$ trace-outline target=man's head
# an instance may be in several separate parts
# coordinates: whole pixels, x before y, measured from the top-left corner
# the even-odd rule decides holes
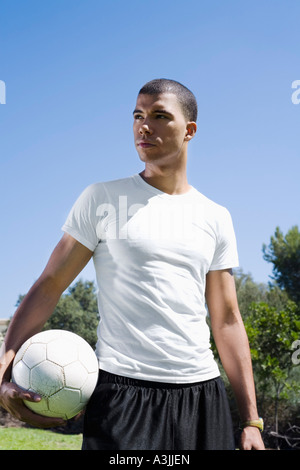
[[[158,165],[167,165],[172,166],[186,160],[187,152],[187,144],[195,135],[197,127],[195,120],[197,117],[197,104],[194,95],[185,87],[179,83],[171,80],[160,79],[158,80],[153,80],[142,87],[138,95],[135,109],[133,113],[134,119],[133,128],[136,148],[142,161],[146,163],[154,162]]]
[[[198,112],[196,99],[193,93],[186,87],[180,83],[174,80],[166,79],[155,79],[150,81],[143,86],[139,92],[139,94],[158,95],[167,93],[171,93],[176,95],[178,101],[181,107],[183,113],[187,121],[197,122],[197,114]]]

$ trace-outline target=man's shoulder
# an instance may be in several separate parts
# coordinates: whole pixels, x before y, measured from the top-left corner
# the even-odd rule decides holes
[[[194,192],[195,197],[199,203],[200,204],[206,209],[208,213],[219,215],[222,214],[228,214],[228,209],[224,206],[220,204],[206,196],[194,187],[195,191]]]
[[[108,180],[100,181],[92,183],[85,188],[84,192],[85,192],[90,195],[94,195],[101,194],[104,192],[108,192],[114,191],[118,192],[123,190],[124,192],[132,183],[133,177],[131,176],[127,176],[129,177],[118,178],[120,179]]]

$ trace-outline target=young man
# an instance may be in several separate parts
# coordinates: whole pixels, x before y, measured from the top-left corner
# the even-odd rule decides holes
[[[99,382],[85,412],[83,449],[146,449],[161,450],[234,449],[231,422],[227,399],[217,366],[210,349],[205,302],[209,310],[214,338],[225,370],[233,387],[244,427],[241,440],[241,449],[264,449],[257,423],[258,419],[249,346],[238,306],[231,268],[238,264],[235,237],[230,215],[226,209],[209,200],[188,183],[186,172],[188,144],[196,133],[197,105],[194,95],[184,86],[174,81],[161,79],[149,82],[140,90],[136,104],[133,128],[136,149],[145,166],[144,171],[130,177],[89,186],[75,203],[63,227],[65,233],[55,249],[44,271],[27,295],[14,316],[5,339],[6,351],[2,359],[0,404],[14,415],[36,426],[47,427],[61,424],[61,420],[36,415],[23,405],[23,399],[38,400],[39,396],[20,389],[9,381],[11,364],[17,350],[26,339],[41,330],[63,292],[93,256],[99,288],[99,306],[100,318],[96,351],[99,361]]]

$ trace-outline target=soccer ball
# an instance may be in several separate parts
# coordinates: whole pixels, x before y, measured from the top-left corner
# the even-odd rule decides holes
[[[18,351],[13,362],[12,381],[22,388],[37,393],[43,397],[40,402],[34,402],[24,401],[27,407],[36,413],[41,415],[69,419],[79,413],[86,405],[97,383],[99,367],[95,353],[88,343],[81,337],[71,332],[63,330],[48,330],[34,335],[25,342]]]

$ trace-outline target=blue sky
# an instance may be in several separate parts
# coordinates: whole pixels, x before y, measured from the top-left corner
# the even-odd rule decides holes
[[[262,259],[262,243],[268,243],[277,225],[285,232],[294,225],[299,225],[300,106],[292,103],[292,82],[300,79],[300,3],[296,0],[254,0],[250,1],[212,0],[188,2],[176,0],[128,1],[76,0],[1,0],[0,5],[0,79],[6,84],[6,104],[0,104],[0,193],[1,226],[0,319],[13,315],[18,295],[25,293],[39,276],[61,235],[61,227],[75,199],[88,184],[131,175],[144,169],[134,149],[132,134],[132,115],[138,90],[147,81],[153,78],[171,78],[182,82],[195,93],[199,106],[198,130],[196,138],[190,143],[188,169],[189,182],[201,192],[230,210],[235,225],[241,268],[259,282],[268,282],[272,267]],[[83,279],[95,279],[91,262],[81,275]]]

